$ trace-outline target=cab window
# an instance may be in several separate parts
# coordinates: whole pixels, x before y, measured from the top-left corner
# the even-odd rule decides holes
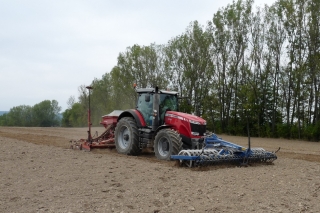
[[[147,126],[150,126],[152,121],[152,117],[153,101],[153,95],[151,94],[142,93],[144,94],[139,94],[139,96],[137,106],[137,111],[138,109],[141,113],[144,119],[147,124]],[[148,102],[146,101],[146,97],[147,95],[150,96],[150,101]]]

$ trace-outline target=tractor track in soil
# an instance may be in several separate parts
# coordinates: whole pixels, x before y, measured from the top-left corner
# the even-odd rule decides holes
[[[119,155],[115,149],[97,149],[90,152],[71,150],[69,141],[87,137],[87,128],[61,128],[51,127],[45,128],[29,127],[0,127],[0,189],[0,212],[119,212],[236,212],[319,212],[320,206],[319,200],[320,194],[320,143],[294,140],[262,138],[251,138],[251,147],[262,147],[269,151],[274,151],[281,147],[277,154],[278,158],[272,165],[251,165],[244,168],[233,165],[219,165],[195,168],[178,167],[177,163],[173,161],[159,161],[150,150],[145,150],[138,156]],[[225,140],[247,147],[248,138],[225,135],[219,135]],[[103,133],[104,127],[93,127],[92,132]]]
[[[5,137],[25,141],[39,145],[46,145],[59,147],[64,148],[69,148],[69,140],[76,140],[76,138],[68,138],[68,132],[70,132],[74,129],[78,131],[83,130],[86,134],[85,128],[36,128],[14,127],[5,127],[0,129],[0,137]],[[279,141],[277,145],[281,148],[277,155],[279,157],[295,159],[304,160],[312,162],[320,162],[320,150],[317,151],[312,148],[302,150],[298,148],[291,152],[290,143],[299,143],[303,148],[303,144],[320,145],[320,143],[303,141],[294,141],[281,139],[259,138],[255,138],[255,140],[259,146],[267,149],[263,144],[270,142]],[[152,152],[145,150],[138,158],[150,160],[158,161],[154,156]],[[245,137],[230,136],[224,135],[223,139],[230,138],[232,140],[236,143],[238,137],[241,141],[240,145],[247,146]],[[104,150],[100,150],[96,149],[98,150],[93,150],[93,153],[99,153],[118,154],[115,149]],[[104,129],[97,127],[92,130],[92,132],[100,130],[101,133]],[[82,138],[86,138],[86,135],[82,134]],[[52,132],[54,134],[48,134],[48,132]],[[61,136],[61,132],[66,134]],[[276,147],[275,145],[274,150],[267,150],[270,151],[274,151]],[[302,152],[309,152],[307,153],[300,153]],[[59,133],[59,136],[55,135]]]
[[[21,128],[17,127],[17,129],[9,127],[10,131],[0,130],[0,137],[5,137],[24,141],[32,143],[39,145],[45,145],[58,147],[63,148],[69,148],[69,141],[71,140],[68,136],[67,132],[74,129],[78,131],[79,129],[86,133],[86,128],[56,128],[59,130],[54,132],[59,132],[63,130],[62,132],[66,132],[64,136],[57,136],[54,134],[61,134],[59,133],[50,134],[45,130],[50,130],[50,132],[52,128]],[[294,151],[288,151],[290,140],[279,139],[261,138],[255,138],[256,142],[259,144],[263,144],[267,142],[280,140],[278,144],[283,146],[277,154],[278,158],[285,158],[303,160],[311,162],[320,162],[320,149],[318,154],[311,154],[310,152],[315,151],[314,149],[308,150],[303,150],[304,152],[309,151],[310,154],[301,153],[301,148],[297,149]],[[137,159],[150,162],[157,163],[168,166],[179,167],[179,164],[176,162],[160,161],[154,156],[154,152],[146,149],[138,156],[133,156]],[[118,157],[125,157],[119,154],[118,154],[115,148],[111,149],[95,149],[90,152],[96,154],[102,154],[115,155]],[[201,171],[224,168],[233,167],[235,165],[224,164],[220,164],[213,167],[192,168],[191,170]],[[237,141],[240,137],[240,145],[246,146],[247,138],[234,136],[223,135],[223,139],[230,138],[229,140]],[[316,145],[318,144],[313,142],[299,141],[293,141],[296,143],[308,144],[312,144]],[[92,132],[100,130],[100,132],[104,132],[104,128],[97,127],[92,129]],[[82,138],[87,138],[84,134]],[[261,147],[265,147],[262,145],[258,146]],[[18,135],[16,130],[18,130]],[[320,142],[319,145],[320,148]]]

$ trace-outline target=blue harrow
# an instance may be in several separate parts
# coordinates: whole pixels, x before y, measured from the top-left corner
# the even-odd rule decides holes
[[[249,163],[271,163],[277,159],[276,153],[280,148],[275,152],[269,152],[261,148],[250,148],[250,138],[249,141],[249,147],[247,148],[238,145],[230,142],[225,141],[220,138],[217,135],[213,134],[205,138],[204,142],[204,146],[202,149],[194,150],[182,150],[176,155],[172,155],[171,159],[175,160],[179,160],[181,165],[185,165],[189,167],[201,166],[208,165],[226,163],[235,163],[241,165],[246,165]]]

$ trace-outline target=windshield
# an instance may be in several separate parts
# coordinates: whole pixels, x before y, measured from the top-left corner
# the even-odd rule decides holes
[[[164,94],[160,94],[160,111],[161,109],[166,110],[170,109],[172,111],[177,111],[177,97],[173,95]]]
[[[178,109],[178,101],[177,96],[173,95],[165,94],[160,94],[160,102],[159,106],[160,118],[160,124],[163,124],[164,122],[164,120],[165,112],[169,110],[170,111],[177,111]]]

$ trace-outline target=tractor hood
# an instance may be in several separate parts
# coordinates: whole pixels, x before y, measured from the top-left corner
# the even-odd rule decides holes
[[[165,115],[166,115],[166,117],[170,118],[170,117],[179,119],[180,120],[186,121],[195,124],[202,125],[206,125],[206,120],[203,119],[203,118],[193,115],[185,113],[173,111],[167,111]]]

